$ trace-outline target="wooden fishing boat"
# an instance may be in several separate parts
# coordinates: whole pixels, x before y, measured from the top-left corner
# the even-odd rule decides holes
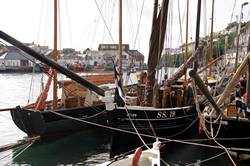
[[[117,106],[111,111],[107,111],[110,126],[117,128],[123,131],[129,131],[130,133],[116,131],[112,133],[111,152],[111,156],[123,153],[133,148],[137,144],[141,145],[142,143],[138,136],[141,136],[146,142],[150,143],[154,141],[155,137],[162,137],[174,139],[178,139],[191,138],[198,134],[198,127],[199,123],[197,113],[194,105],[183,106],[183,96],[177,96],[182,93],[177,93],[173,96],[169,95],[175,92],[183,92],[183,89],[176,90],[176,85],[173,85],[174,88],[170,92],[162,91],[165,93],[165,97],[161,98],[164,102],[163,101],[164,107],[158,108],[148,106],[132,105],[138,101],[138,97],[133,96],[126,100],[130,105],[121,106]],[[167,103],[166,99],[170,99],[171,97],[172,101],[171,104]],[[121,148],[121,143],[127,144],[126,146]],[[128,102],[129,99],[132,102]],[[173,107],[169,107],[170,104]]]
[[[187,86],[187,81],[179,81],[181,76],[185,74],[186,68],[190,65],[202,48],[197,49],[195,53],[188,59],[186,63],[179,67],[173,78],[166,80],[160,86],[158,83],[157,76],[158,65],[164,43],[164,39],[166,28],[168,5],[169,1],[163,0],[162,2],[160,11],[158,11],[158,1],[156,0],[154,7],[153,21],[150,42],[148,64],[148,68],[145,80],[141,79],[139,84],[135,87],[131,89],[126,89],[126,95],[122,94],[122,88],[119,76],[115,76],[117,89],[115,99],[109,103],[114,106],[107,109],[108,111],[109,125],[124,131],[130,131],[128,132],[113,132],[111,146],[111,156],[126,152],[128,150],[132,149],[136,145],[142,145],[141,138],[147,142],[153,143],[155,137],[178,138],[187,138],[194,134],[197,134],[198,128],[197,114],[195,108],[192,95],[190,92],[191,88]],[[122,75],[121,68],[121,62],[119,68],[120,76]],[[120,144],[125,144],[126,146],[121,148]]]
[[[27,109],[19,107],[17,107],[16,110],[11,111],[11,115],[13,120],[17,127],[27,134],[30,137],[36,136],[47,137],[67,134],[89,128],[89,126],[82,123],[76,122],[75,120],[61,117],[57,115],[53,112],[49,110],[41,111],[35,111],[31,109]],[[59,109],[54,112],[64,115],[74,118],[83,119],[100,124],[105,124],[106,122],[105,109],[105,105],[100,104],[94,106],[66,109]]]
[[[250,135],[247,131],[250,129],[249,98],[245,99],[245,103],[241,94],[238,97],[238,92],[234,93],[236,84],[237,85],[240,80],[240,77],[245,73],[250,71],[246,69],[249,64],[249,60],[250,54],[249,52],[245,59],[239,67],[224,89],[223,93],[218,96],[216,101],[212,98],[205,86],[197,74],[193,70],[189,75],[194,79],[196,84],[202,92],[208,99],[211,104],[206,107],[201,117],[200,128],[203,134],[203,138],[209,137],[205,143],[215,144],[217,145],[218,143],[233,151],[241,153],[249,153],[250,143],[249,144]],[[244,93],[249,95],[249,77],[247,80],[248,84],[243,87],[245,89]],[[248,95],[244,95],[248,97]],[[211,109],[211,105],[213,106]]]
[[[53,111],[52,108],[52,101],[48,101],[42,105],[44,106],[39,108],[36,103],[30,104],[26,106],[22,107],[18,106],[16,109],[11,111],[11,115],[13,120],[16,125],[20,129],[24,132],[29,136],[50,136],[62,134],[66,134],[85,129],[91,127],[89,125],[78,122],[72,119],[65,118],[61,116],[56,115],[54,112],[74,118],[87,120],[99,124],[106,125],[106,120],[107,120],[105,108],[105,104],[98,99],[94,93],[92,96],[89,90],[70,80],[60,81],[59,83],[62,89],[62,98],[58,101],[57,110]],[[86,79],[98,85],[110,83],[114,83],[113,75],[107,74],[101,75],[92,75],[84,77]]]
[[[87,127],[88,125],[77,122],[71,119],[72,118],[83,119],[99,124],[106,124],[106,111],[104,103],[99,99],[98,95],[104,95],[104,90],[98,86],[102,84],[113,83],[114,81],[113,75],[108,74],[90,75],[83,78],[64,67],[60,66],[57,62],[58,55],[57,44],[57,1],[54,1],[54,48],[53,52],[54,56],[54,62],[44,56],[25,46],[25,45],[3,33],[2,32],[2,37],[6,38],[11,43],[23,51],[37,59],[37,58],[46,65],[50,67],[45,70],[46,73],[49,77],[46,85],[35,103],[22,107],[19,106],[15,109],[11,111],[12,119],[17,126],[29,136],[39,136],[44,137],[48,136],[68,133],[81,130]],[[57,81],[57,71],[58,71],[78,82],[70,81]],[[53,100],[46,102],[47,97],[50,85],[53,80]],[[62,89],[62,98],[58,99],[57,93],[58,83]],[[62,117],[66,116],[70,118]]]
[[[30,136],[38,136],[44,137],[52,135],[72,132],[86,127],[87,126],[68,118],[64,118],[63,115],[73,118],[83,119],[100,124],[106,123],[105,106],[97,96],[98,95],[104,96],[104,90],[95,84],[110,83],[114,81],[112,77],[107,76],[100,78],[100,75],[90,76],[86,79],[83,78],[62,66],[57,63],[57,53],[58,55],[57,46],[57,1],[54,1],[54,12],[55,16],[54,25],[54,61],[53,61],[42,55],[1,31],[1,38],[10,43],[41,62],[52,68],[48,70],[49,78],[41,94],[35,103],[22,108],[20,107],[11,110],[12,119],[19,128]],[[64,90],[63,95],[61,100],[58,99],[57,94],[57,88],[58,84],[57,77],[57,71],[60,72],[78,83],[85,88],[81,88],[78,84],[66,81],[60,83]],[[52,79],[54,84],[53,93],[53,100],[45,103]],[[75,91],[77,91],[76,95],[72,95]]]

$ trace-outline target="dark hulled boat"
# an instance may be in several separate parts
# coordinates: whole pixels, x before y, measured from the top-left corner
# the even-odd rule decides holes
[[[29,55],[45,64],[51,68],[46,72],[49,76],[47,83],[45,87],[35,103],[22,108],[18,107],[14,110],[11,111],[12,118],[16,125],[29,136],[47,136],[57,134],[62,134],[84,129],[87,125],[76,121],[71,118],[86,119],[91,122],[102,124],[106,123],[105,104],[99,100],[96,94],[104,96],[104,90],[95,84],[88,80],[81,77],[57,63],[58,56],[57,43],[57,1],[54,1],[54,47],[53,51],[54,61],[53,61],[42,55],[38,53],[32,49],[8,35],[3,32],[0,32],[1,38],[6,41],[15,46]],[[57,93],[58,84],[57,77],[57,71],[65,75],[80,84],[75,85],[69,85],[70,89],[66,87],[69,92],[67,95],[64,94],[64,99],[58,100]],[[53,80],[53,98],[52,102],[45,102],[46,100],[50,85]],[[71,95],[76,92],[81,94],[70,98],[65,97]],[[103,80],[98,79],[100,85]],[[95,93],[88,91],[88,89],[94,91]],[[66,115],[69,118],[65,118]]]
[[[60,109],[54,112],[50,111],[36,111],[29,109],[22,108],[18,106],[15,110],[11,111],[11,115],[13,120],[17,127],[27,134],[29,136],[35,136],[48,137],[58,135],[67,134],[83,130],[89,128],[94,128],[94,126],[71,119],[67,118],[68,117],[87,120],[87,121],[100,124],[105,125],[107,117],[106,118],[105,104],[99,105],[80,108],[66,109]],[[66,115],[67,117],[62,117]]]
[[[11,113],[13,120],[17,126],[19,128],[30,136],[38,135],[42,136],[46,136],[56,134],[61,134],[84,129],[87,125],[64,117],[63,115],[75,118],[84,119],[100,124],[106,123],[105,105],[101,101],[97,101],[92,103],[87,106],[81,105],[78,107],[69,108],[67,105],[63,107],[58,105],[57,110],[54,110],[55,113],[52,113],[52,103],[44,103],[50,105],[50,107],[46,107],[42,110],[36,109],[33,104],[22,108],[18,107],[10,112]],[[6,41],[12,44],[20,49],[30,55],[49,66],[53,68],[75,81],[79,84],[81,84],[77,86],[82,86],[87,88],[104,97],[104,90],[101,88],[63,67],[44,56],[38,53],[0,30],[0,37]],[[87,98],[79,99],[82,103]],[[42,102],[44,98],[40,96]],[[58,115],[54,114],[58,112]]]
[[[143,145],[139,136],[141,136],[143,140],[149,143],[154,141],[156,137],[162,137],[171,139],[174,138],[189,138],[194,135],[198,133],[198,121],[196,112],[195,107],[191,107],[189,106],[185,107],[165,108],[159,108],[135,106],[127,106],[125,107],[117,107],[115,111],[108,111],[109,118],[113,117],[113,120],[110,120],[110,125],[119,129],[127,131],[134,133],[134,134],[122,132],[114,131],[112,137],[111,147],[111,151],[110,155],[113,156],[120,154],[135,148],[135,145]],[[126,146],[122,147],[120,145],[126,142]]]
[[[189,61],[185,64],[181,66],[176,74],[176,77],[169,80],[164,80],[163,84],[159,85],[158,74],[160,59],[162,53],[166,31],[169,0],[162,0],[160,9],[158,12],[158,1],[154,0],[154,6],[152,27],[149,45],[148,67],[145,80],[140,80],[141,83],[133,90],[126,90],[126,95],[120,94],[121,90],[117,90],[115,101],[117,105],[112,111],[108,111],[108,116],[112,119],[108,121],[110,125],[119,129],[128,131],[130,132],[119,132],[117,131],[113,132],[113,137],[111,145],[111,156],[123,153],[139,145],[143,145],[143,140],[148,143],[153,143],[156,137],[175,138],[187,138],[194,133],[198,131],[198,125],[197,116],[194,104],[186,101],[194,99],[190,95],[188,100],[183,98],[188,97],[187,81],[182,82],[181,84],[177,83],[180,78],[186,72],[184,72],[195,56],[191,56]],[[119,83],[119,78],[116,84],[122,89]],[[132,102],[127,102],[129,97]],[[123,143],[127,146],[120,147]],[[121,98],[125,102],[121,103]]]
[[[250,86],[248,85],[243,85],[246,87],[241,87],[246,91],[242,90],[243,94],[239,95],[237,88],[235,87],[241,79],[241,76],[245,74],[250,54],[249,52],[243,61],[224,89],[223,93],[218,96],[216,102],[215,101],[208,91],[201,79],[195,71],[190,71],[190,75],[195,82],[197,86],[210,102],[210,105],[207,105],[202,114],[204,116],[198,117],[201,119],[200,124],[202,133],[201,137],[205,138],[207,140],[203,142],[207,144],[212,144],[229,150],[238,152],[238,154],[245,153],[250,153],[250,142],[249,144],[250,137],[250,133],[248,132],[250,128],[250,120],[249,104],[250,98],[244,99],[248,101],[247,104],[245,102],[242,95],[245,94],[245,96],[250,97],[246,94],[249,94]],[[245,81],[249,84],[249,78]]]
[[[209,116],[205,118],[209,121],[212,120],[213,123],[212,126],[210,124],[206,124],[207,129],[210,133],[212,129],[213,131],[213,135],[218,142],[227,148],[228,148],[233,151],[235,151],[241,153],[250,153],[250,133],[248,132],[250,128],[250,121],[248,118],[236,117],[238,116],[230,117],[225,117],[219,120],[216,120],[216,118],[212,118]],[[210,141],[206,141],[203,143],[210,143],[208,144],[218,145],[212,140],[208,140]],[[207,138],[207,137],[204,132],[204,137]]]
[[[138,106],[127,106],[125,107],[117,107],[115,111],[108,112],[108,116],[113,120],[110,120],[110,124],[120,129],[131,131],[137,130],[138,132],[143,134],[156,132],[154,133],[159,136],[164,134],[169,137],[175,137],[185,128],[186,128],[192,124],[197,120],[197,116],[195,108],[188,106],[184,107],[166,108],[158,108]],[[114,117],[114,119],[111,118]]]

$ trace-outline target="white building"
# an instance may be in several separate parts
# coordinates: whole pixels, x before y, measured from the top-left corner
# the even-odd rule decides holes
[[[100,44],[98,48],[98,50],[92,50],[88,49],[84,51],[86,54],[86,61],[87,65],[98,66],[109,66],[113,65],[113,60],[114,62],[117,56],[118,58],[118,44]],[[127,68],[132,66],[134,67],[138,67],[138,68],[142,66],[144,62],[144,57],[139,51],[135,50],[130,50],[128,44],[123,44],[122,59],[123,68]]]

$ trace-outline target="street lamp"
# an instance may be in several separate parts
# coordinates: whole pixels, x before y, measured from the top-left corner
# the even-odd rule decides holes
[[[240,32],[241,26],[241,21],[243,17],[243,13],[242,10],[243,12],[243,7],[247,5],[248,3],[249,2],[244,2],[241,6],[240,17],[238,25],[237,41],[236,46],[236,50],[235,65],[235,72],[236,72],[238,64],[238,55],[239,41]]]
[[[248,4],[248,2],[244,2],[241,6],[242,9],[243,7],[244,6]]]

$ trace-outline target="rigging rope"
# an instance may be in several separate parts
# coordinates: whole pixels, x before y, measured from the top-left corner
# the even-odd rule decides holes
[[[49,21],[48,16],[50,4],[49,1],[51,0],[47,0],[47,10],[45,19],[45,23],[44,36],[44,40],[43,45],[46,45],[47,40],[46,42],[47,37],[46,34],[47,36],[48,27],[48,23]]]
[[[95,19],[96,24],[95,25],[94,30],[93,33],[94,31],[91,41],[91,47],[93,47],[93,45],[96,35],[98,26],[100,19],[100,14],[97,14],[97,22]],[[104,1],[106,0],[103,0],[101,5],[100,10],[102,9],[105,3]],[[91,30],[92,32],[92,29]]]
[[[144,7],[145,0],[143,0],[141,9],[140,13],[139,20],[137,27],[136,34],[133,46],[133,49],[135,49],[136,44],[139,33],[140,26],[141,22],[142,15]]]
[[[227,152],[223,152],[219,154],[208,158],[203,160],[199,161],[200,164],[214,159],[219,157],[225,154]],[[197,162],[189,164],[185,165],[187,166],[196,166],[197,164]]]
[[[17,151],[24,147],[24,146],[28,144],[27,142],[26,144],[20,145],[19,147],[11,148]],[[0,161],[5,159],[13,154],[13,152],[10,153],[0,158]],[[8,150],[10,149],[6,150],[6,151],[10,151]]]
[[[100,8],[96,0],[95,1],[95,3],[98,9],[99,13],[100,14],[106,28],[113,43],[114,44],[115,43],[110,31],[108,27],[104,17]]]
[[[34,67],[33,70],[30,83],[29,92],[27,104],[29,104],[31,97],[31,95],[33,99],[33,92],[34,88],[33,84],[34,78]],[[33,89],[32,90],[32,88],[33,88]]]
[[[237,0],[235,0],[234,3],[231,16],[230,19],[230,24],[232,21],[234,12]],[[236,19],[236,21],[237,21],[237,20]]]
[[[137,135],[140,139],[143,144],[144,144],[147,149],[150,149],[145,142],[136,128],[132,120],[131,119],[130,115],[126,106],[126,102],[125,105],[125,109],[126,111],[132,126],[133,126],[134,129]]]
[[[48,111],[56,115],[69,119],[85,123],[96,126],[112,130],[126,133],[131,134],[137,135],[137,133],[135,132],[125,130],[117,128],[104,125],[103,125],[96,123],[84,120],[83,120],[76,118],[65,115],[54,111]],[[158,139],[170,142],[174,142],[184,144],[196,146],[198,146],[210,148],[219,149],[223,149],[223,148],[219,146],[203,144],[202,143],[190,142],[193,140],[184,140],[170,139],[162,137],[158,137]],[[250,151],[250,149],[231,148],[226,148],[229,150],[235,150]],[[142,136],[150,138],[155,138],[154,136],[145,134],[139,134]]]
[[[13,148],[12,149],[12,153],[11,153],[0,158],[0,160],[2,160],[8,157],[18,151],[21,150],[20,152],[11,158],[12,160],[12,161],[20,155],[32,145],[34,144],[36,140],[38,140],[39,137],[34,138],[29,144],[28,142],[26,143]],[[7,163],[3,165],[10,165],[10,162]]]
[[[204,132],[209,139],[211,139],[218,145],[223,149],[224,149],[228,156],[231,162],[234,166],[236,166],[236,165],[231,156],[229,153],[229,150],[224,146],[219,143],[216,139],[216,138],[219,133],[221,127],[222,117],[220,117],[220,121],[219,126],[217,130],[217,132],[215,136],[213,134],[213,127],[211,122],[210,125],[210,130],[212,131],[208,132],[207,128],[206,130],[206,126],[204,123],[203,126]],[[200,118],[205,122],[205,118],[202,114],[199,108],[199,105],[196,91],[195,84],[194,80],[192,78],[192,90],[194,95],[192,96],[195,96],[195,102],[197,109],[196,109]],[[210,122],[212,119],[212,117],[210,117]]]
[[[132,120],[131,119],[130,115],[128,111],[128,109],[126,105],[126,100],[125,102],[125,109],[129,118],[130,122],[137,134],[140,139],[145,146],[149,149],[149,148],[145,142],[140,135],[140,134],[136,128]],[[153,127],[151,123],[148,119],[147,113],[146,113],[144,109],[144,113],[146,117],[146,119],[147,119],[151,129],[155,137],[156,139],[157,137]],[[130,79],[131,81],[131,79],[129,75],[127,80]],[[125,96],[127,95],[126,93]]]
[[[71,23],[69,15],[68,2],[68,0],[66,0],[66,9],[67,17],[69,32],[69,33],[71,48],[73,46],[72,37],[71,31],[72,33],[71,28]]]
[[[89,29],[82,30],[87,33],[83,33],[83,36],[82,34],[78,43],[77,41],[76,47],[81,47],[85,48],[85,46],[87,41],[92,41],[90,42],[92,47],[93,44],[91,43],[93,43],[96,33],[98,23],[99,23],[100,16],[99,11],[98,11],[95,17],[93,18],[95,18],[92,25],[89,25],[87,28]],[[104,0],[102,0],[100,7],[101,10],[104,4]],[[94,34],[92,38],[93,39],[89,39],[92,34]],[[91,27],[94,26],[93,28],[89,28],[90,27]]]
[[[36,140],[33,141],[22,150],[17,154],[16,155],[12,157],[12,161],[13,160],[19,156],[30,147],[33,145]],[[3,165],[9,165],[11,162],[7,163]]]
[[[114,2],[113,0],[112,8],[111,12],[112,10],[111,14],[110,25],[110,32],[112,29],[112,25],[114,18],[114,13],[116,5],[117,0],[116,2],[116,0]]]
[[[182,46],[183,44],[182,31],[182,25],[181,20],[180,7],[179,0],[177,0],[178,14],[179,23],[180,31],[180,40]]]
[[[40,12],[39,23],[38,30],[37,39],[37,43],[39,43],[40,30],[41,26],[42,14],[43,9],[44,5],[44,0],[42,0],[42,3]]]

